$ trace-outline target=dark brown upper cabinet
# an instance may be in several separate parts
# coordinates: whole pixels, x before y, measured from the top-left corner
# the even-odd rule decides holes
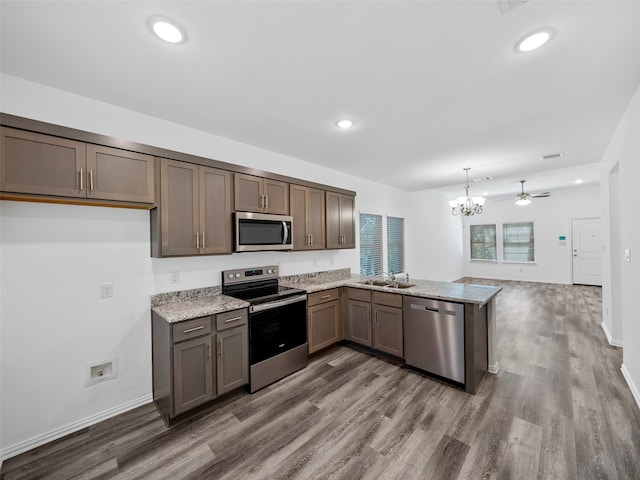
[[[290,211],[293,218],[292,228],[293,250],[316,250],[325,248],[325,191],[292,184],[290,186]]]
[[[42,134],[2,127],[1,131],[2,141],[0,191],[5,192],[32,195],[153,204],[155,200],[154,173],[154,157],[124,150],[90,144]]]
[[[355,223],[354,219],[355,211],[355,197],[351,195],[347,195],[333,192],[326,192],[326,249],[355,248]]]
[[[240,173],[235,173],[235,203],[234,207],[235,211],[240,211],[289,215],[289,184],[284,182]]]
[[[160,192],[157,209],[152,211],[152,255],[157,257],[208,254],[227,254],[232,252],[231,235],[231,172],[169,159],[160,159]]]

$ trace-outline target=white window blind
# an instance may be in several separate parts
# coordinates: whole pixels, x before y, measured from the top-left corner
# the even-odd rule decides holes
[[[405,271],[404,258],[404,218],[387,216],[387,244],[388,248],[387,253],[388,266],[389,272],[399,273]]]
[[[488,225],[470,225],[470,256],[472,260],[497,260],[496,247],[496,224],[490,224]]]
[[[534,227],[533,222],[521,222],[519,223],[511,223],[503,225],[503,258],[505,261],[524,262],[534,262]]]
[[[382,216],[378,215],[360,213],[359,218],[360,254],[360,275],[378,275],[382,273]]]

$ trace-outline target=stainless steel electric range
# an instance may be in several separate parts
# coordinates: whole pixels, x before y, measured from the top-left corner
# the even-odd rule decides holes
[[[277,265],[254,268],[222,271],[222,293],[249,302],[249,349],[250,379],[249,392],[254,392],[306,366],[308,362],[306,295],[304,290],[279,285]]]

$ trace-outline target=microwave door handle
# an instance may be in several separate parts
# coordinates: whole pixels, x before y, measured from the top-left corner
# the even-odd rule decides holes
[[[289,234],[286,222],[284,221],[283,220],[282,224],[284,232],[283,239],[282,245],[283,243],[283,245],[288,243],[288,238]]]

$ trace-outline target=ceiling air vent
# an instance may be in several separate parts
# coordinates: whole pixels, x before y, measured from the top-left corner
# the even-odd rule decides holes
[[[562,158],[564,155],[563,151],[558,153],[556,153],[542,156],[541,159],[545,160],[556,159]]]
[[[531,0],[498,0],[502,13],[502,14],[506,14],[513,10],[514,9],[530,1]]]

